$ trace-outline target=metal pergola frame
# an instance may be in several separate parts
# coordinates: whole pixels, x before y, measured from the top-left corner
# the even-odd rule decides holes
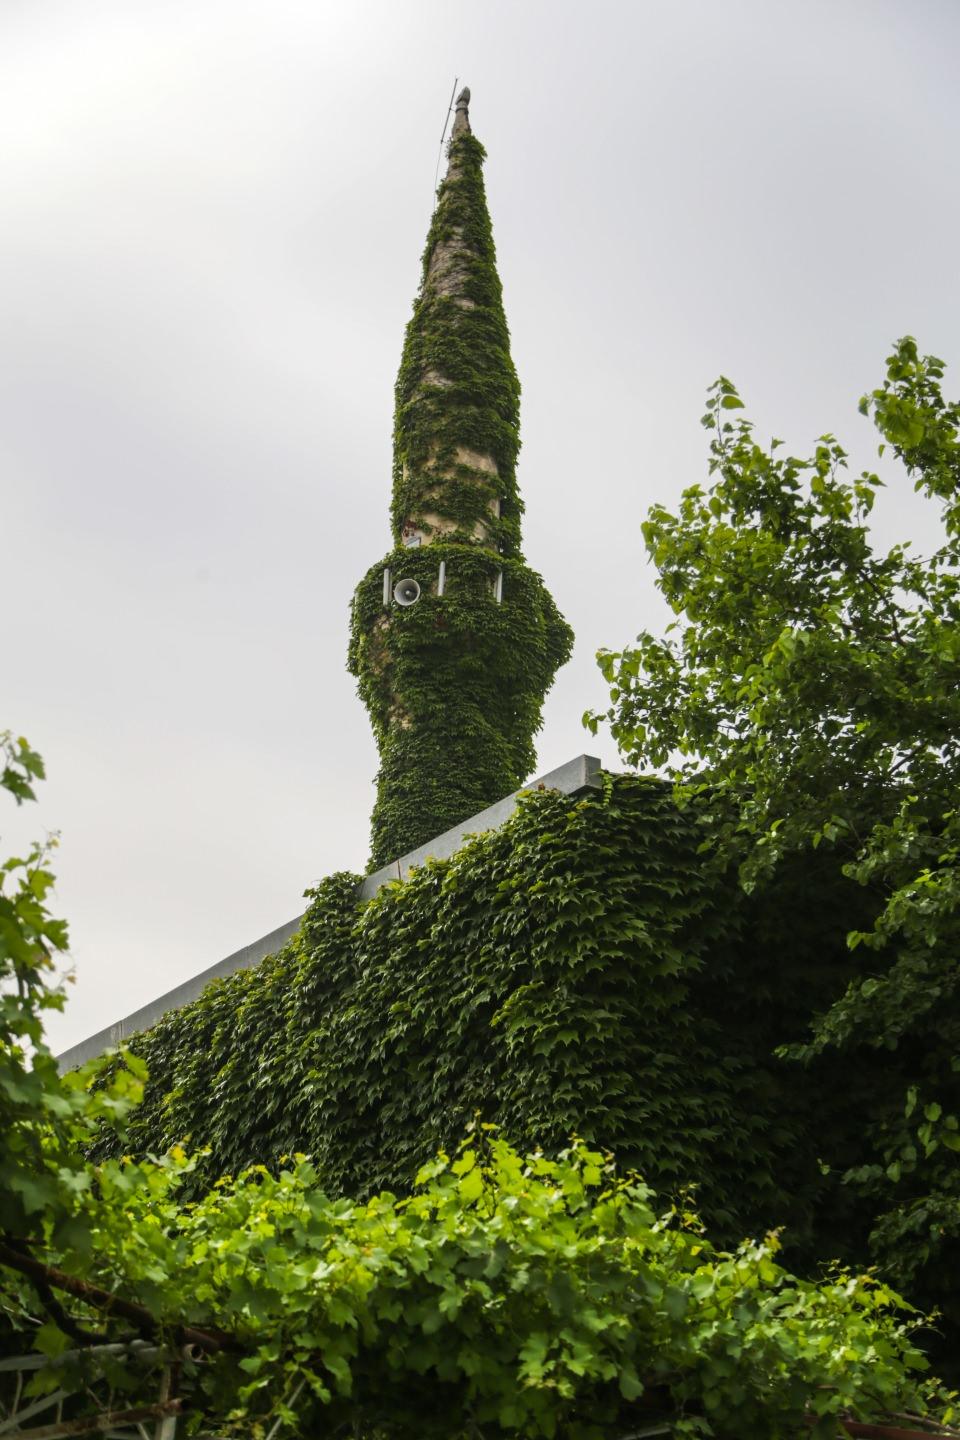
[[[195,1345],[178,1348],[153,1345],[147,1341],[137,1340],[66,1351],[55,1358],[35,1353],[0,1358],[0,1375],[15,1376],[12,1398],[0,1401],[0,1440],[71,1440],[75,1437],[100,1437],[104,1440],[176,1440],[182,1403],[175,1393],[178,1369],[185,1359],[195,1362],[203,1357]],[[60,1387],[35,1399],[26,1399],[24,1393],[29,1375],[45,1371],[59,1372],[66,1363],[92,1363],[95,1370],[102,1361],[147,1367],[158,1374],[143,1377],[156,1385],[156,1400],[135,1405],[115,1401],[113,1388],[103,1372],[85,1378],[80,1386]],[[64,1403],[85,1396],[92,1404],[86,1414],[63,1420]],[[207,1435],[197,1440],[218,1440],[217,1436]]]

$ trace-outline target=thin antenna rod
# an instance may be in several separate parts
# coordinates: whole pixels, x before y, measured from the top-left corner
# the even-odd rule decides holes
[[[436,195],[439,177],[439,169],[443,154],[443,147],[449,121],[452,112],[457,89],[458,77],[455,77],[453,85],[449,104],[444,123],[435,175],[433,197],[434,209],[436,205]]]

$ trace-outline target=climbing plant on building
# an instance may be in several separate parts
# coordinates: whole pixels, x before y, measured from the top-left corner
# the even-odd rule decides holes
[[[519,420],[520,384],[514,366],[483,179],[484,147],[464,129],[451,142],[448,173],[441,187],[423,254],[420,288],[407,329],[395,393],[393,495],[390,518],[398,541],[407,527],[433,526],[470,543],[481,529],[497,552],[519,554],[522,501],[515,476],[520,443]]]
[[[569,656],[573,636],[539,576],[525,565],[520,548],[522,503],[517,485],[520,388],[512,358],[482,173],[485,150],[469,131],[466,91],[459,98],[447,173],[440,190],[423,257],[421,284],[406,335],[396,388],[392,514],[394,549],[360,581],[353,603],[348,663],[369,712],[381,759],[373,821],[371,865],[385,864],[518,788],[533,770],[542,704],[557,669]],[[394,598],[397,582],[413,579],[420,591],[411,602]]]
[[[374,816],[371,866],[383,865],[517,789],[534,769],[542,703],[557,668],[570,654],[571,633],[539,576],[518,559],[496,556],[483,548],[438,542],[419,549],[394,552],[367,574],[355,593],[349,657],[382,754]],[[383,571],[417,581],[421,598],[411,606],[383,605]],[[445,565],[445,591],[438,595],[439,564]]]
[[[790,1264],[842,1257],[848,1239],[835,1226],[845,1198],[817,1165],[825,1152],[860,1156],[863,1096],[902,1093],[904,1076],[895,1058],[868,1065],[837,1094],[836,1077],[825,1063],[798,1094],[794,1075],[772,1052],[804,1035],[803,1016],[827,1002],[841,973],[854,969],[841,929],[868,919],[858,887],[827,871],[819,855],[782,876],[769,895],[745,897],[733,877],[711,874],[698,853],[706,819],[694,806],[678,812],[666,783],[632,776],[612,776],[586,797],[529,792],[506,824],[359,906],[356,876],[331,876],[314,891],[299,935],[253,971],[238,971],[129,1042],[151,1076],[122,1142],[112,1136],[98,1153],[143,1155],[203,1139],[193,1185],[304,1149],[329,1193],[365,1196],[383,1187],[402,1193],[419,1164],[441,1147],[452,1148],[477,1111],[517,1147],[561,1148],[574,1132],[641,1172],[665,1196],[696,1184],[699,1209],[714,1238],[725,1243],[781,1225]],[[769,948],[777,947],[777,984],[770,983]]]
[[[14,1434],[31,1418],[42,1436],[114,1433],[181,1418],[188,1433],[279,1440],[344,1429],[363,1439],[423,1437],[610,1440],[655,1423],[677,1436],[776,1437],[837,1434],[837,1427],[910,1409],[934,1435],[953,1413],[953,1399],[924,1375],[926,1364],[896,1295],[870,1278],[838,1273],[816,1284],[795,1279],[779,1262],[776,1236],[720,1251],[705,1240],[695,1214],[664,1209],[635,1174],[617,1172],[609,1156],[576,1141],[554,1158],[514,1150],[489,1126],[474,1126],[453,1154],[437,1154],[418,1171],[408,1198],[331,1199],[303,1155],[220,1180],[183,1203],[196,1161],[178,1145],[157,1156],[94,1159],[84,1153],[97,1126],[120,1131],[139,1097],[145,1067],[128,1052],[108,1073],[95,1063],[61,1077],[43,1035],[42,1013],[63,1003],[48,957],[66,946],[66,929],[46,908],[52,877],[40,852],[0,865],[0,1424]],[[44,766],[29,744],[4,735],[0,791],[28,801]],[[341,943],[350,927],[316,929],[315,916],[304,925],[303,944]],[[338,887],[345,919],[346,887],[334,881],[325,901],[329,921]]]

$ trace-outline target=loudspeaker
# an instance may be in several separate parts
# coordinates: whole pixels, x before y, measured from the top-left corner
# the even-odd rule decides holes
[[[420,599],[421,591],[419,584],[413,578],[406,578],[397,582],[393,592],[394,601],[399,605],[405,607],[415,604]]]

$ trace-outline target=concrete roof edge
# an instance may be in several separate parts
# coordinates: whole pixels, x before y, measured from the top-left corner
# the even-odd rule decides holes
[[[499,828],[512,814],[521,793],[536,790],[553,790],[570,795],[599,786],[600,760],[583,753],[543,776],[531,780],[517,791],[385,867],[363,878],[358,893],[360,900],[370,900],[385,884],[406,878],[412,869],[430,859],[444,859],[455,853],[468,837]],[[280,948],[298,929],[303,915],[297,917],[228,956],[120,1020],[64,1051],[57,1058],[61,1073],[77,1067],[156,1023],[163,1015],[196,1000],[209,982],[254,966]]]

